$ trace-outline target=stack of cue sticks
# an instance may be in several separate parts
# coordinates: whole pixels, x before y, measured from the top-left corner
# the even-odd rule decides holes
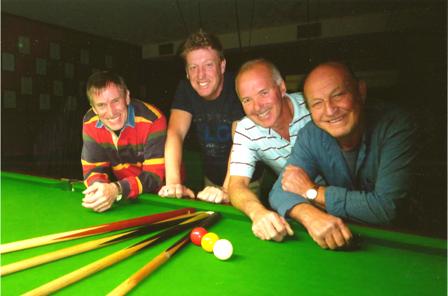
[[[145,225],[135,229],[116,234],[106,237],[90,241],[65,248],[16,262],[6,265],[0,266],[0,276],[4,276],[12,273],[40,265],[78,254],[92,250],[104,247],[153,232],[173,226],[194,216],[198,213],[192,213],[177,216]]]
[[[189,228],[196,226],[201,225],[201,221],[205,220],[203,225],[212,223],[212,221],[216,221],[219,216],[219,214],[211,212],[206,213],[202,212],[183,222],[166,230],[132,245],[100,259],[94,262],[56,279],[24,294],[22,294],[27,296],[34,295],[47,295],[67,286],[103,269],[123,260],[138,252],[172,237]],[[174,244],[174,245],[163,252],[169,254],[169,256],[178,250],[189,241],[189,236],[187,233],[183,238]],[[155,258],[160,263],[156,263],[156,267],[161,265],[164,261],[157,258],[161,256],[160,255]],[[133,285],[128,287],[124,289],[132,289]]]
[[[184,208],[182,209],[160,213],[152,215],[135,218],[127,220],[109,223],[61,233],[52,234],[14,242],[0,245],[0,254],[3,254],[11,252],[60,242],[109,232],[116,231],[148,224],[167,219],[180,215],[196,212],[194,208]]]
[[[117,240],[122,240],[161,229],[185,220],[194,215],[196,210],[193,208],[183,208],[176,210],[170,211],[119,221],[103,224],[65,232],[52,234],[14,242],[3,244],[0,245],[0,254],[12,252],[76,239],[90,236],[112,232],[144,225],[151,229],[145,230],[131,231],[113,236],[108,239],[97,240],[98,247],[103,247],[118,242]],[[94,243],[78,244],[79,249],[75,248],[67,248],[62,251],[58,251],[31,258],[0,267],[0,274],[3,276],[21,270],[69,256],[81,253],[87,251],[95,245]]]

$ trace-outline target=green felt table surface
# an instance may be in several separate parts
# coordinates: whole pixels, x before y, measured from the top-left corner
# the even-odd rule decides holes
[[[234,247],[234,256],[227,261],[221,261],[193,244],[189,244],[131,291],[131,295],[354,295],[446,295],[447,281],[446,240],[432,238],[351,225],[352,231],[361,237],[360,248],[353,251],[331,251],[320,249],[301,226],[291,221],[295,233],[293,237],[281,243],[260,240],[253,236],[249,219],[231,206],[211,204],[193,200],[166,199],[150,194],[144,194],[135,201],[124,201],[104,213],[96,213],[81,206],[83,184],[71,184],[71,180],[54,180],[12,173],[2,172],[1,181],[1,244],[43,235],[62,232],[186,207],[219,212],[223,217],[209,229],[232,242]],[[143,239],[147,236],[120,243],[5,276],[1,278],[1,295],[18,295],[30,290]],[[58,295],[105,295],[163,250],[173,244],[181,235],[148,249],[65,288],[59,291]],[[104,234],[1,255],[2,265],[108,235]]]

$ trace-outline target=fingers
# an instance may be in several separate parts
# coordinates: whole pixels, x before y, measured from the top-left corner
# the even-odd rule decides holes
[[[91,203],[95,202],[98,197],[95,193],[90,193],[88,194],[84,197],[82,201],[84,202],[82,203]]]
[[[269,212],[255,221],[254,221],[252,229],[254,234],[258,237],[263,240],[273,240],[279,242],[283,240],[286,235],[293,235],[293,232],[291,228],[284,218],[273,212]]]
[[[113,199],[105,197],[106,196],[91,196],[88,198],[84,198],[82,204],[83,207],[92,209],[94,211],[99,212],[103,212],[109,209],[112,205],[114,201]]]
[[[309,229],[310,234],[315,242],[321,247],[325,249],[329,249],[333,250],[341,248],[347,246],[352,238],[352,234],[348,227],[344,223],[341,219],[328,215],[326,219],[320,221],[316,220],[314,224],[312,229]]]
[[[290,236],[294,235],[294,233],[291,227],[284,217],[280,217],[282,220],[286,228],[287,234]]]
[[[89,205],[96,204],[96,203],[100,198],[104,196],[102,192],[99,190],[95,190],[97,191],[92,191],[87,193],[83,199],[83,201],[82,199],[83,204],[87,204]]]
[[[93,183],[93,184],[86,188],[82,193],[86,195],[91,194],[95,192],[99,189],[99,183]]]
[[[191,198],[195,198],[194,192],[181,184],[169,184],[164,186],[159,190],[158,194],[163,197],[172,197],[181,198],[185,196],[187,196]]]
[[[329,248],[333,250],[336,249],[346,246],[349,244],[352,238],[352,234],[348,227],[346,226],[342,220],[338,218],[337,220],[336,218],[336,223],[334,231],[332,231],[331,235],[327,236],[328,238],[326,241]]]
[[[218,203],[227,202],[229,201],[228,194],[224,192],[224,191],[217,187],[211,186],[207,186],[205,189],[198,193],[197,198],[209,202]]]
[[[333,250],[337,248],[337,245],[335,241],[334,236],[336,234],[331,234],[333,235],[329,235],[325,237],[325,243],[327,247],[328,248]]]
[[[214,187],[208,186],[198,193],[197,198],[208,202],[215,202],[215,199],[219,204],[219,193]]]
[[[176,184],[169,184],[171,185],[166,185],[164,186],[159,190],[158,194],[163,197],[175,197],[176,195]]]
[[[165,197],[166,187],[167,186],[162,186],[160,190],[158,191],[158,195],[164,197]]]
[[[115,196],[112,191],[108,189],[109,184],[105,183],[94,183],[85,190],[84,191],[85,196],[82,201],[82,206],[86,208],[92,209],[94,211],[99,212],[103,212],[109,209],[112,205],[115,200]]]
[[[113,203],[105,203],[101,204],[97,207],[93,208],[94,211],[99,212],[103,212],[111,208],[112,204]]]
[[[193,191],[187,187],[184,186],[184,194],[182,195],[187,196],[193,199],[195,198],[195,195]]]
[[[168,196],[179,198],[181,198],[183,195],[183,186],[180,184],[174,184],[176,185],[169,186],[167,192]]]
[[[341,225],[342,224],[340,227],[342,235],[344,239],[347,243],[351,241],[353,237],[353,235],[349,228],[341,221]]]

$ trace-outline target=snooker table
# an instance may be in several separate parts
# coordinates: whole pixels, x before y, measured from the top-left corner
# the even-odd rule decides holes
[[[220,220],[208,229],[233,242],[234,256],[227,261],[221,261],[199,247],[189,243],[169,260],[131,291],[131,295],[354,295],[447,295],[447,279],[446,240],[388,231],[354,225],[349,227],[362,238],[358,249],[350,251],[330,251],[319,248],[299,224],[292,222],[295,233],[293,237],[281,243],[260,240],[253,236],[249,219],[231,206],[210,204],[201,201],[182,199],[167,199],[151,194],[144,194],[134,201],[122,201],[105,213],[96,213],[81,206],[83,185],[65,180],[57,180],[6,172],[1,173],[1,244],[53,233],[57,233],[186,207],[219,212],[222,216]],[[1,277],[1,295],[18,295],[42,285],[54,279],[141,240],[137,238]],[[65,295],[105,295],[158,254],[178,240],[182,234],[143,251],[61,290],[56,294]],[[1,258],[2,265],[97,238],[92,236],[75,240],[4,254]]]

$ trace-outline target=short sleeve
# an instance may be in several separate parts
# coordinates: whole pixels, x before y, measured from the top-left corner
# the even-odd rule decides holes
[[[237,125],[234,137],[234,141],[231,152],[230,163],[230,175],[237,176],[243,176],[251,178],[253,174],[258,160],[257,149],[253,147],[251,139],[245,134],[245,130],[241,121]]]

